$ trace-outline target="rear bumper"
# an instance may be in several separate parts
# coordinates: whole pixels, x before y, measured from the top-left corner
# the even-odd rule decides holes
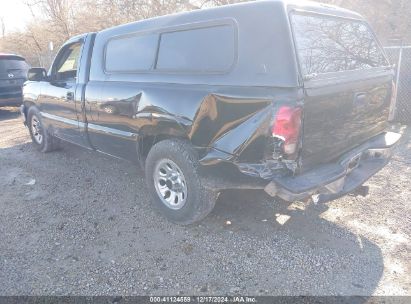
[[[9,98],[4,98],[0,96],[0,107],[7,106],[20,106],[22,103],[22,98],[21,96]]]
[[[401,134],[391,132],[387,132],[376,136],[360,146],[352,150],[344,155],[335,163],[324,165],[301,175],[288,177],[276,177],[265,187],[265,191],[272,196],[277,196],[287,201],[291,201],[306,200],[314,195],[318,195],[320,199],[326,200],[341,196],[351,192],[358,188],[372,176],[382,169],[390,160],[392,153],[392,149],[401,138]]]
[[[22,104],[22,90],[20,87],[16,88],[6,88],[2,87],[0,90],[0,106],[18,106]]]

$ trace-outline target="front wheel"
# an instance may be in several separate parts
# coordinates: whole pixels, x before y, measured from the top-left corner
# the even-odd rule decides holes
[[[165,140],[154,145],[147,156],[145,169],[147,184],[153,198],[155,207],[168,219],[176,224],[187,225],[199,221],[205,217],[212,211],[218,194],[206,188],[202,185],[200,176],[198,171],[199,167],[197,154],[190,144],[182,140],[174,139],[176,140]]]
[[[39,110],[33,106],[29,108],[27,118],[27,123],[32,141],[34,145],[39,151],[44,152],[48,152],[58,149],[59,141],[48,133],[46,128],[44,126]]]

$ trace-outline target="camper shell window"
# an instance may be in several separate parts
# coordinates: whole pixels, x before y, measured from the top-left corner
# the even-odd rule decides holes
[[[291,17],[297,52],[302,74],[305,76],[313,74],[319,74],[367,69],[389,65],[388,64],[378,43],[373,33],[365,22],[359,20],[316,14],[293,13]]]
[[[191,72],[223,72],[229,70],[233,64],[235,55],[235,37],[233,27],[229,25],[218,26],[185,30],[166,33],[161,34],[158,58],[156,69],[168,71]]]

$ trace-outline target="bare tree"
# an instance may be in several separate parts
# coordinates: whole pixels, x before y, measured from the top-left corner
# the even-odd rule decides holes
[[[38,19],[42,17],[47,19],[50,23],[54,30],[67,39],[73,35],[74,27],[73,20],[76,13],[76,5],[80,3],[76,0],[26,0],[25,3],[29,7],[34,18]],[[37,8],[37,12],[41,12],[41,16],[37,16],[35,12],[34,13],[34,8]]]
[[[380,38],[385,42],[389,40],[392,37],[400,37],[407,41],[411,42],[411,18],[409,17],[411,14],[411,1],[405,0],[364,0],[360,1],[356,0],[316,0],[316,1],[339,6],[356,11],[363,15],[370,22]]]

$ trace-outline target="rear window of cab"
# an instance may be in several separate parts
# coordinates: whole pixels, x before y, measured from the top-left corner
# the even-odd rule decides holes
[[[358,20],[348,19],[336,17],[331,17],[324,15],[292,13],[291,20],[297,52],[301,70],[303,76],[336,72],[370,69],[376,67],[387,66],[388,64],[378,43],[373,33],[365,22]]]

